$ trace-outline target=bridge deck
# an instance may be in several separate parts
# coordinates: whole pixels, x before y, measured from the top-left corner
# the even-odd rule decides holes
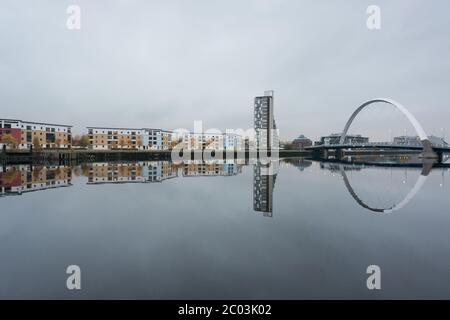
[[[348,149],[386,149],[407,150],[421,150],[424,148],[421,146],[395,145],[391,144],[375,144],[353,145],[346,144],[344,145],[337,144],[335,145],[321,145],[306,147],[305,150],[314,150],[329,149],[333,150]],[[440,152],[450,152],[450,147],[433,147],[433,150]]]

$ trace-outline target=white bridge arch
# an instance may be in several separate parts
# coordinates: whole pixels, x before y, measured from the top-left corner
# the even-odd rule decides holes
[[[414,128],[421,141],[423,148],[424,153],[433,153],[431,142],[429,141],[428,136],[422,126],[414,116],[412,113],[407,110],[404,106],[397,102],[391,99],[387,98],[378,98],[366,102],[357,108],[353,113],[347,122],[341,135],[340,142],[342,146],[345,142],[346,137],[349,129],[354,120],[361,111],[365,108],[372,104],[377,103],[385,103],[389,104],[393,106],[403,114],[410,122]]]

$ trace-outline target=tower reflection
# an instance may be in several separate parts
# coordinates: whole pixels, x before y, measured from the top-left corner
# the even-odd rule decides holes
[[[273,162],[266,165],[258,161],[253,168],[253,209],[258,212],[262,212],[264,216],[269,217],[273,217],[273,192],[275,184],[276,179],[276,175],[271,168]]]

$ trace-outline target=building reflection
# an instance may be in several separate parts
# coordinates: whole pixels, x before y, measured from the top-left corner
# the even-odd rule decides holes
[[[286,163],[293,166],[297,168],[298,170],[303,171],[307,168],[311,166],[313,162],[304,158],[286,158],[288,159],[283,159],[283,163]]]
[[[242,166],[234,161],[200,161],[189,161],[183,165],[183,177],[213,176],[233,176],[242,173]]]
[[[162,182],[166,180],[178,177],[180,170],[183,177],[220,176],[232,176],[242,173],[242,166],[233,161],[219,161],[190,161],[180,165],[176,165],[168,161],[155,161],[141,162],[119,163],[115,162],[107,163],[93,163],[86,165],[83,170],[83,174],[88,177],[88,184],[119,183],[141,183]]]
[[[364,167],[364,165],[357,164],[329,163],[321,162],[320,165],[321,170],[325,170],[329,171],[333,173],[340,173],[341,168],[344,168],[345,171],[361,171]]]
[[[88,184],[120,183],[130,183],[134,182],[139,183],[144,183],[161,182],[168,179],[178,177],[178,167],[167,161],[151,161],[147,162],[141,162],[119,163],[115,162],[107,163],[93,163],[88,165],[83,171],[88,177]]]
[[[6,165],[0,167],[0,196],[11,195],[20,195],[24,193],[35,191],[39,191],[56,188],[71,186],[72,174],[71,167],[62,165],[53,166],[47,165],[34,166],[30,165]]]
[[[253,168],[253,209],[258,212],[262,212],[264,216],[269,217],[273,217],[273,191],[275,184],[276,179],[276,175],[270,169],[271,163],[267,165],[263,165],[258,161]]]
[[[248,165],[247,161],[225,160],[198,161],[193,160],[178,164],[166,161],[118,162],[86,163],[72,167],[65,165],[34,165],[26,164],[4,165],[0,166],[0,196],[13,195],[20,195],[24,193],[70,186],[74,177],[82,176],[87,177],[87,184],[130,183],[146,183],[163,182],[172,178],[209,177],[222,177],[235,176],[242,173],[243,165]],[[442,169],[440,187],[445,188],[445,173],[450,171],[450,164],[435,164],[410,155],[400,156],[384,156],[354,157],[341,161],[320,161],[317,166],[322,170],[341,175],[346,188],[350,194],[359,205],[374,212],[388,213],[400,210],[419,192],[427,177],[433,169]],[[273,194],[276,181],[279,161],[272,161],[267,164],[258,161],[253,166],[253,210],[261,213],[266,217],[273,217]],[[400,200],[390,203],[391,199],[387,197],[388,204],[378,203],[385,198],[376,194],[376,181],[380,181],[382,175],[378,174],[379,179],[373,182],[368,181],[366,177],[372,179],[370,168],[389,170],[386,183],[378,189],[386,193],[387,187],[392,187],[396,172],[404,173],[399,186],[388,192],[390,196],[397,193],[404,193]],[[281,164],[295,167],[302,172],[313,164],[311,160],[300,158],[282,160]],[[364,202],[362,194],[366,189],[370,191],[372,198],[377,195],[378,204],[370,205]],[[419,178],[412,187],[408,183],[408,171],[420,172]],[[357,184],[362,181],[370,184],[370,188],[364,188]],[[362,171],[369,173],[367,177],[360,175]],[[352,182],[357,185],[352,187]]]
[[[242,173],[242,168],[247,163],[230,160],[198,161],[193,160],[177,165],[169,161],[119,162],[84,163],[80,166],[51,165],[6,165],[0,167],[0,196],[11,195],[19,195],[23,193],[61,187],[72,186],[72,175],[87,177],[87,185],[105,184],[138,183],[148,183],[161,182],[182,176],[183,178],[194,177],[221,177],[235,176]],[[253,211],[262,212],[265,217],[273,217],[273,192],[277,175],[271,172],[273,163],[266,165],[257,162],[253,168]],[[304,163],[305,167],[309,166],[310,162]]]

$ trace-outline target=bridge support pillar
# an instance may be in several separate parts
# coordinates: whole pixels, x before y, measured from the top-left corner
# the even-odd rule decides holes
[[[422,140],[423,147],[423,151],[421,155],[422,158],[427,159],[439,159],[439,155],[434,151],[431,142],[428,140]]]
[[[441,150],[440,152],[437,152],[438,159],[438,163],[441,164],[444,162],[444,154]]]

